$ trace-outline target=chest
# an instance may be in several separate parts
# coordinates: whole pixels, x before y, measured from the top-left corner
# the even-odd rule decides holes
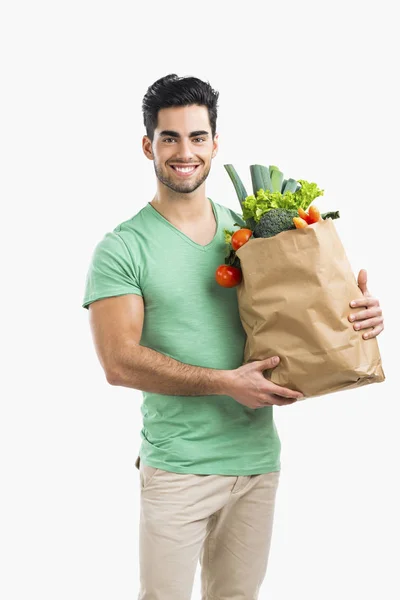
[[[213,239],[216,233],[216,223],[214,218],[203,223],[197,224],[194,226],[180,226],[179,230],[183,233],[189,238],[196,243],[203,246],[208,245]]]

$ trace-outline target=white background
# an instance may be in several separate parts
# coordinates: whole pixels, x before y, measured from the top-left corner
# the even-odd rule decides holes
[[[238,200],[223,165],[232,162],[250,189],[250,163],[276,164],[287,176],[315,181],[326,191],[319,208],[342,212],[337,227],[355,273],[366,267],[370,291],[381,300],[386,327],[379,340],[386,382],[274,409],[282,444],[282,470],[268,572],[259,599],[355,600],[398,599],[400,592],[396,570],[399,556],[398,431],[398,297],[395,286],[399,270],[399,131],[397,82],[399,47],[394,2],[246,2],[239,4],[157,2],[139,3],[114,1],[3,2],[0,16],[1,84],[1,174],[2,338],[3,343],[0,436],[1,597],[5,600],[136,599],[138,588],[139,471],[133,466],[140,446],[141,392],[108,385],[93,348],[86,310],[81,307],[86,273],[95,244],[119,223],[129,218],[153,198],[155,187],[154,165],[143,156],[141,100],[149,85],[165,74],[193,75],[208,81],[220,92],[218,127],[221,145],[207,182],[208,196],[238,211]],[[198,572],[192,598],[200,598]]]

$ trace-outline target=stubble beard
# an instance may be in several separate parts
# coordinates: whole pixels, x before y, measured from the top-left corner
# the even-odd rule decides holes
[[[173,179],[173,175],[171,173],[171,177],[168,177],[154,160],[154,167],[155,173],[160,182],[161,182],[169,188],[174,191],[181,194],[190,193],[196,190],[205,181],[209,174],[211,167],[211,163],[209,164],[208,169],[205,170],[201,176],[193,181],[183,181],[181,183]],[[202,168],[201,164],[198,168]],[[169,169],[168,165],[166,168]]]

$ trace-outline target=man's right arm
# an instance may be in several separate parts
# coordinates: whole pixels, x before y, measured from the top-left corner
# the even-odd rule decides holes
[[[252,409],[262,408],[268,405],[281,405],[290,404],[303,395],[296,391],[276,385],[264,377],[264,371],[275,367],[278,363],[273,361],[272,357],[243,365],[234,370],[220,370],[189,365],[178,361],[151,349],[140,345],[144,318],[144,305],[142,296],[130,294],[106,298],[94,301],[89,306],[90,324],[97,354],[109,383],[113,385],[128,387],[150,392],[174,396],[192,396],[225,395]]]
[[[231,371],[199,367],[186,364],[139,344],[141,338],[144,318],[144,303],[141,295],[127,294],[122,296],[111,297],[98,300],[89,305],[90,325],[97,355],[105,373],[107,380],[110,384],[138,389],[143,391],[169,395],[196,396],[228,394],[228,384]]]

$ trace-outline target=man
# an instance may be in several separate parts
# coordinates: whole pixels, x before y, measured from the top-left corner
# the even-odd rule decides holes
[[[238,311],[236,289],[221,288],[215,281],[215,270],[225,257],[224,228],[232,230],[234,223],[246,224],[240,215],[206,197],[205,182],[218,149],[216,126],[218,93],[198,78],[167,75],[149,87],[142,103],[146,134],[142,142],[144,155],[154,163],[157,187],[155,195],[139,212],[104,236],[95,249],[88,274],[83,306],[88,308],[95,347],[109,384],[143,390],[140,458],[136,461],[141,480],[140,553],[140,600],[190,600],[197,563],[201,562],[202,599],[256,598],[266,572],[271,537],[275,499],[280,469],[280,441],[273,421],[272,406],[292,404],[302,395],[298,392],[275,385],[262,374],[277,364],[272,357],[242,366],[245,338]],[[358,284],[366,297],[357,305],[367,307],[356,313],[356,323],[376,337],[384,327],[379,301],[368,296],[365,271],[360,272]]]

